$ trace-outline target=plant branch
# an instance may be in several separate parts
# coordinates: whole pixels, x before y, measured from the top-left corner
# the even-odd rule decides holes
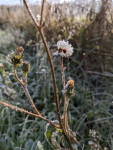
[[[22,80],[20,80],[16,72],[16,68],[14,68],[14,74],[13,74],[19,83],[23,86],[24,86],[24,84]]]
[[[64,69],[63,62],[63,58],[61,56],[61,68],[62,76],[62,80],[63,88],[65,88],[65,78]]]
[[[40,26],[44,25],[43,24],[43,18],[44,10],[45,0],[43,0],[41,9],[41,13]]]
[[[22,83],[24,82],[20,80],[18,76],[15,68],[14,69],[14,75],[18,81],[22,86],[28,99],[30,103],[34,109],[37,115],[41,115],[37,109],[28,91],[26,83]]]
[[[67,110],[69,102],[69,99],[67,97],[64,104],[64,125],[67,132],[68,128],[68,123]]]
[[[64,102],[64,126],[66,131],[68,128],[68,123],[67,110],[66,112],[67,108],[66,110],[67,103],[66,100],[66,96],[67,95],[63,94]],[[65,75],[64,71],[63,58],[61,56],[61,67],[62,79],[63,89],[64,91],[65,85]]]
[[[31,10],[28,2],[26,1],[28,0],[23,0],[24,3],[27,9],[27,10],[29,13],[33,21],[39,30],[40,26],[38,23]]]
[[[10,104],[4,102],[0,100],[0,104],[1,104],[12,109],[19,111],[32,116],[37,117],[51,124],[57,128],[59,128],[61,127],[53,123],[47,119],[39,115],[35,114],[31,112],[28,112],[28,111],[21,108],[19,108]]]

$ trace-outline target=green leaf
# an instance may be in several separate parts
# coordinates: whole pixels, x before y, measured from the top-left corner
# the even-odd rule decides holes
[[[60,138],[58,134],[59,132],[62,133],[62,130],[54,127],[53,125],[47,124],[46,127],[45,135],[48,142],[51,146],[53,149],[57,149],[62,150],[62,148],[61,148],[59,143],[58,142]],[[52,123],[58,124],[58,121],[56,120],[51,122],[54,122]]]

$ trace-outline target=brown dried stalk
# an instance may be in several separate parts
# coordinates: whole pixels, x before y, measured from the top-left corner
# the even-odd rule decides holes
[[[14,75],[18,81],[22,86],[25,92],[28,99],[30,103],[34,109],[37,115],[41,116],[41,115],[37,109],[28,91],[27,86],[24,82],[23,84],[23,81],[20,80],[16,72],[16,69],[14,67]]]
[[[68,109],[65,108],[66,106],[65,101],[66,103],[66,96],[67,95],[63,94],[64,102],[64,123],[65,130],[68,130],[68,122],[67,111],[66,110]],[[61,67],[62,79],[63,89],[64,91],[65,85],[65,75],[64,71],[63,58],[61,56]]]
[[[45,0],[43,0],[42,4],[41,13],[40,25],[42,28],[43,24],[43,16],[44,10]]]
[[[61,66],[62,76],[62,80],[63,88],[65,88],[65,78],[64,69],[63,62],[63,58],[61,56]],[[65,102],[65,101],[64,100],[64,102]]]
[[[1,104],[12,109],[19,111],[32,116],[37,117],[51,124],[57,128],[59,128],[61,127],[57,125],[47,119],[40,115],[35,114],[31,112],[28,112],[28,111],[21,108],[19,108],[10,104],[4,102],[0,100],[0,104]]]

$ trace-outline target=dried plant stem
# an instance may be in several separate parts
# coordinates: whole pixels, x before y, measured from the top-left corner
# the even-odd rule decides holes
[[[37,109],[32,99],[26,86],[23,86],[23,88],[28,99],[30,103],[34,109],[37,115],[41,116],[41,115]]]
[[[67,111],[69,100],[70,99],[66,98],[64,106],[64,125],[67,132],[68,129],[68,122]]]
[[[37,115],[41,115],[37,109],[29,93],[27,89],[27,85],[24,83],[22,83],[24,82],[20,80],[18,76],[15,68],[14,69],[14,75],[18,81],[22,86],[28,99],[30,103],[34,109]]]
[[[43,16],[44,10],[45,0],[43,0],[41,10],[41,17],[40,22],[40,26],[43,26]]]
[[[68,130],[68,120],[67,113],[67,109],[66,106],[67,108],[66,96],[67,95],[63,94],[64,102],[64,124],[65,130]],[[63,89],[64,91],[65,85],[65,75],[64,71],[63,58],[61,56],[61,67],[62,79]]]
[[[19,108],[15,106],[11,105],[0,100],[0,104],[5,105],[5,106],[10,108],[24,113],[32,116],[37,117],[51,124],[57,128],[59,128],[61,127],[53,123],[47,119],[42,116],[35,114],[31,112],[28,112],[28,111],[21,108]]]
[[[14,68],[14,75],[15,77],[22,86],[24,86],[24,84],[22,80],[20,80],[16,72],[16,68]]]
[[[65,76],[63,63],[63,58],[61,56],[61,66],[62,78],[63,88],[65,88]]]

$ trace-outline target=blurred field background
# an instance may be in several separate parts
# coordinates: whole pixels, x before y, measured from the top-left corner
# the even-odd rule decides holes
[[[113,150],[113,103],[112,105],[113,97],[113,5],[111,0],[78,0],[60,3],[52,3],[53,1],[46,0],[46,6],[44,16],[44,27],[45,35],[51,51],[51,55],[56,49],[56,44],[58,40],[68,40],[74,48],[74,55],[70,58],[64,61],[66,68],[65,70],[66,74],[66,80],[72,78],[75,82],[75,94],[72,98],[68,110],[70,128],[77,133],[77,138],[81,143],[83,150],[90,150],[88,143],[90,139],[89,134],[89,129],[93,129],[98,130],[101,136],[100,144],[103,148],[107,146],[109,150]],[[0,65],[0,99],[9,103],[30,111],[33,111],[22,89],[17,81],[10,74],[12,71],[12,66],[9,62],[7,55],[13,50],[20,46],[24,47],[24,58],[31,63],[31,71],[28,76],[28,88],[35,103],[40,112],[50,120],[56,119],[56,113],[53,89],[51,73],[49,65],[43,44],[39,34],[36,28],[23,5],[0,5],[0,63],[4,65],[5,73]],[[0,150],[51,150],[50,146],[47,142],[44,135],[46,123],[39,119],[28,116],[0,105]],[[53,58],[56,72],[57,82],[59,90],[59,97],[61,105],[61,110],[63,109],[62,98],[62,88],[60,66],[60,60],[54,57]],[[30,4],[36,17],[40,13],[40,2]],[[21,78],[21,73],[18,69],[18,73]],[[85,54],[85,60],[83,55],[83,54]]]

